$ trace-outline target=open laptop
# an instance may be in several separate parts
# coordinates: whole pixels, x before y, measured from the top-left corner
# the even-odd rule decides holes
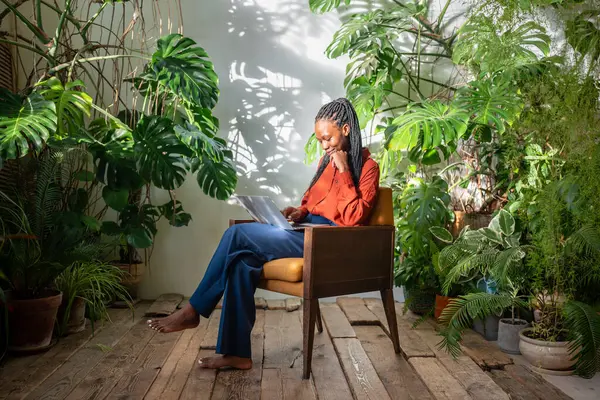
[[[270,197],[266,196],[248,196],[236,195],[234,197],[248,212],[257,222],[268,224],[288,230],[301,230],[313,226],[324,226],[321,224],[301,223],[297,223],[287,220]]]

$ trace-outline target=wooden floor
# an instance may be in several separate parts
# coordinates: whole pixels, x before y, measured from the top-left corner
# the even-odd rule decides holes
[[[127,309],[111,309],[112,322],[96,328],[94,336],[89,327],[83,332],[64,338],[48,351],[39,355],[8,359],[0,370],[0,399],[295,399],[345,400],[352,399],[479,399],[483,400],[508,399],[570,399],[566,395],[523,366],[514,365],[511,359],[472,331],[464,339],[464,354],[455,360],[436,349],[439,337],[431,320],[413,330],[410,325],[418,318],[411,313],[402,314],[402,304],[396,304],[402,354],[394,354],[381,302],[375,299],[339,298],[337,303],[323,303],[321,307],[326,329],[322,334],[316,334],[313,357],[313,373],[310,380],[302,380],[302,343],[301,310],[287,311],[284,301],[268,302],[269,309],[259,309],[252,337],[254,368],[249,371],[211,371],[197,368],[197,358],[214,354],[221,310],[216,310],[209,320],[202,320],[198,329],[170,334],[158,334],[147,328],[143,315],[151,303],[137,304],[134,318]],[[288,304],[288,310],[297,308]]]

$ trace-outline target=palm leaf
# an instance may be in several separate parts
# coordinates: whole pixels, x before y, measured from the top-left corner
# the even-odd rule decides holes
[[[224,200],[228,199],[235,190],[237,183],[237,176],[235,167],[232,161],[232,155],[230,151],[224,151],[225,157],[221,162],[216,162],[208,157],[204,157],[196,163],[193,170],[197,172],[197,182],[205,194],[213,198]]]
[[[522,265],[522,261],[526,254],[522,247],[514,247],[498,252],[491,268],[491,272],[494,278],[503,284],[507,282],[511,273],[516,271],[518,266]]]
[[[54,103],[44,99],[39,93],[33,93],[26,98],[22,98],[1,87],[0,90],[0,159],[6,160],[19,158],[29,153],[30,149],[36,152],[40,151],[49,137],[55,133],[57,126],[56,108]]]
[[[460,139],[467,130],[467,123],[469,116],[464,110],[450,106],[444,104],[438,100],[434,100],[415,105],[402,115],[393,120],[393,124],[397,129],[390,135],[387,142],[387,147],[392,150],[411,150],[421,143],[421,149],[425,151],[436,148],[443,145],[447,145]]]
[[[589,55],[593,61],[597,61],[600,57],[600,29],[597,28],[593,21],[598,21],[598,16],[600,16],[600,11],[596,10],[582,12],[572,20],[567,23],[567,28],[565,31],[568,43],[578,52],[584,56]]]
[[[82,81],[67,82],[64,86],[58,78],[54,77],[38,84],[39,90],[46,100],[51,101],[56,104],[56,112],[58,124],[58,133],[63,136],[71,132],[77,132],[84,124],[84,116],[90,116],[90,112],[92,104],[92,98],[86,93],[76,89],[84,86]]]
[[[313,0],[309,0],[309,5],[312,12],[319,13],[323,13],[328,12],[340,6],[343,1],[346,5],[350,5],[350,0]]]
[[[133,133],[135,144],[134,148],[139,172],[142,177],[160,188],[171,190],[180,186],[184,182],[187,171],[187,163],[184,157],[190,157],[192,152],[179,138],[174,131],[172,121],[166,118],[155,116],[148,117],[144,116],[138,123]]]
[[[455,101],[457,108],[465,110],[469,114],[473,116],[473,121],[479,124],[493,126],[502,134],[505,130],[505,125],[511,125],[518,117],[523,107],[523,102],[517,94],[505,83],[495,84],[488,80],[470,82],[470,85],[460,90]]]
[[[447,272],[445,279],[442,285],[442,292],[445,294],[449,293],[452,286],[457,283],[463,278],[469,278],[472,274],[481,272],[493,266],[498,250],[494,249],[485,249],[479,253],[474,254],[470,254],[463,258],[453,267]]]
[[[600,255],[600,234],[594,225],[585,225],[575,232],[567,239],[566,246],[567,250],[576,253],[582,253],[589,256]]]
[[[590,378],[594,376],[597,371],[600,371],[600,316],[589,306],[583,303],[575,301],[569,301],[564,305],[565,321],[565,325],[569,332],[570,343],[569,348],[571,355],[578,360],[575,366],[578,374],[585,378]]]
[[[40,158],[35,180],[35,195],[33,201],[35,214],[29,218],[32,224],[32,228],[35,235],[42,240],[51,229],[54,222],[54,214],[60,206],[60,202],[62,198],[63,191],[60,185],[60,176],[61,162],[63,158],[63,154],[59,152],[47,153]]]

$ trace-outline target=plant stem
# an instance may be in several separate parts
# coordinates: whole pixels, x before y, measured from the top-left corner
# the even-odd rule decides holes
[[[42,30],[43,30],[43,25],[41,9],[41,0],[35,0],[36,4],[35,3],[36,15],[37,26]]]
[[[72,23],[77,29],[79,33],[82,38],[83,42],[84,45],[88,43],[88,42],[87,38],[83,35],[81,33],[81,26],[80,21],[71,15],[67,15],[66,17],[68,21]],[[51,4],[43,0],[41,0],[41,4],[42,4],[54,11],[58,14],[61,15],[62,11],[58,8]]]
[[[441,23],[450,4],[452,0],[447,0],[447,1],[442,10],[437,20],[436,25],[436,30],[438,33],[441,32]]]
[[[7,15],[13,11],[9,8],[7,8],[0,12],[0,24],[6,15]],[[25,3],[29,1],[30,0],[18,0],[13,6],[15,9],[19,7]]]
[[[11,4],[6,0],[0,0],[0,1],[6,5],[8,9],[14,13],[27,27],[43,44],[48,44],[51,40],[46,33],[35,25],[26,17],[21,13]]]
[[[130,57],[131,58],[136,58],[143,59],[149,61],[151,58],[142,56],[130,54],[118,54],[116,55],[100,56],[94,57],[84,58],[77,61],[77,63],[83,63],[96,61],[114,59]],[[71,66],[71,61],[66,63],[60,64],[49,70],[48,73],[51,74],[55,73],[63,69]]]
[[[54,57],[58,48],[59,44],[60,36],[61,36],[67,14],[71,14],[70,10],[71,2],[73,0],[66,0],[65,4],[65,8],[60,17],[60,19],[56,30],[55,35],[52,46],[49,51],[49,56]]]
[[[83,36],[87,36],[87,32],[89,28],[94,22],[104,9],[109,3],[108,2],[104,2],[95,14],[89,19],[81,30],[81,32]]]
[[[51,62],[52,60],[47,54],[35,47],[23,44],[22,43],[9,40],[3,39],[0,38],[0,43],[4,43],[16,46],[33,52],[41,56]]]

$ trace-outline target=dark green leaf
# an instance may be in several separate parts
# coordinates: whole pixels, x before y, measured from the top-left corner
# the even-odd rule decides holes
[[[122,231],[120,227],[116,222],[112,221],[104,221],[105,222],[102,222],[101,232],[105,234],[110,236],[114,236],[118,235],[122,233]]]
[[[441,227],[437,226],[433,226],[429,228],[430,232],[439,240],[445,243],[452,243],[453,239],[453,237],[451,233],[447,230]]]
[[[100,231],[102,227],[103,229],[103,224],[95,218],[90,216],[82,216],[82,218],[81,218],[83,222],[90,230],[95,231]]]
[[[58,135],[65,136],[80,129],[84,124],[84,117],[89,116],[92,104],[92,98],[86,93],[76,89],[84,86],[82,81],[67,82],[65,86],[56,76],[37,84],[39,92],[43,95],[46,100],[51,101],[56,105],[56,112],[58,124]]]
[[[176,227],[187,226],[192,219],[191,214],[184,212],[181,202],[178,201],[174,202],[172,201],[158,207],[162,215],[168,220],[170,224]]]
[[[79,188],[71,193],[68,198],[69,210],[77,212],[82,213],[87,206],[88,202],[88,192],[83,188]]]
[[[199,165],[196,165],[194,169],[198,171],[196,177],[199,185],[205,194],[211,197],[221,200],[225,200],[229,198],[236,188],[237,182],[237,176],[235,167],[232,161],[229,150],[222,162],[216,163],[211,159],[204,157]]]
[[[75,179],[80,180],[78,181],[90,182],[94,180],[95,176],[96,175],[92,172],[87,170],[79,170],[81,171],[77,171],[74,175]]]
[[[151,247],[153,242],[152,238],[146,230],[141,227],[136,227],[129,230],[129,232],[126,237],[128,243],[135,248],[142,249]]]
[[[113,189],[108,186],[105,186],[102,191],[102,196],[104,201],[108,206],[117,211],[122,211],[126,207],[128,203],[129,191],[126,189]]]

